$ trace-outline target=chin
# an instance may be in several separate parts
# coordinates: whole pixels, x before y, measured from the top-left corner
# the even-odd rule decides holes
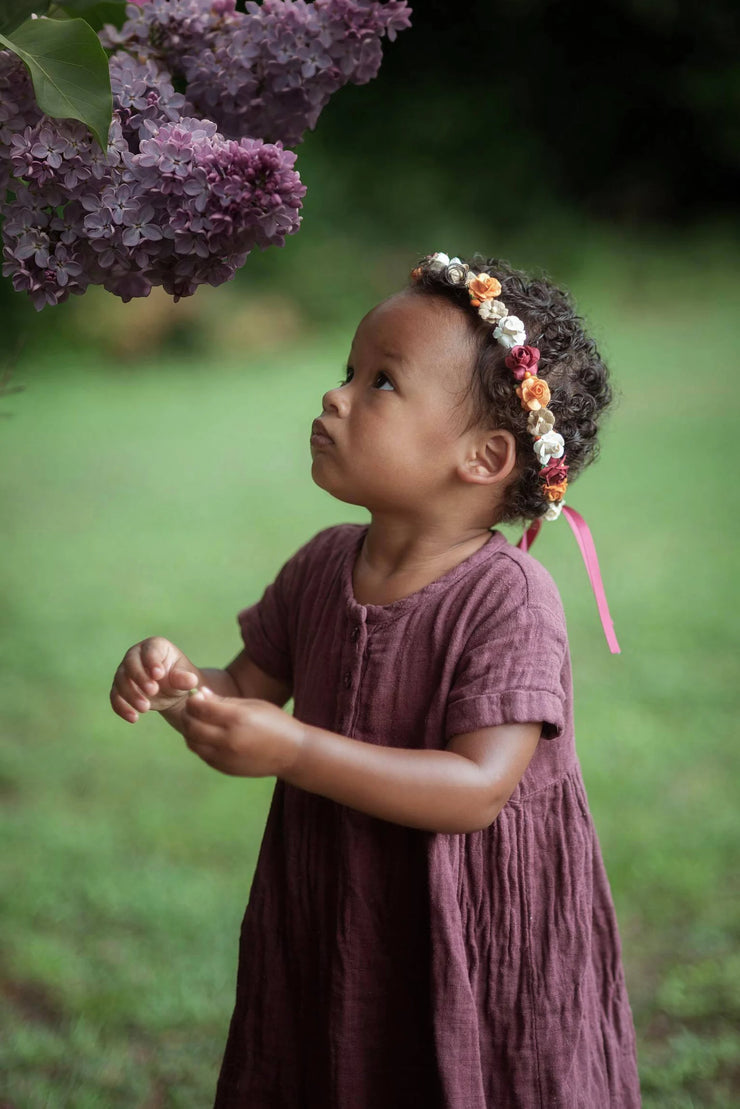
[[[345,503],[361,506],[365,506],[365,500],[358,494],[347,488],[343,488],[339,481],[333,481],[331,476],[318,464],[316,458],[312,464],[311,473],[312,479],[315,484],[336,499]]]

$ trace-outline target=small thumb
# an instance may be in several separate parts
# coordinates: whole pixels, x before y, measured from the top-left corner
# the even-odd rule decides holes
[[[169,682],[172,687],[177,689],[188,690],[198,686],[198,676],[191,672],[185,671],[176,671],[174,670],[170,673]]]

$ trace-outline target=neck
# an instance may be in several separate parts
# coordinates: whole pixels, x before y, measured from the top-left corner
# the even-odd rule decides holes
[[[420,527],[419,523],[374,513],[354,570],[353,580],[358,603],[386,604],[417,591],[438,578],[472,555],[490,539],[490,529],[482,526],[455,527],[454,522],[437,521]]]

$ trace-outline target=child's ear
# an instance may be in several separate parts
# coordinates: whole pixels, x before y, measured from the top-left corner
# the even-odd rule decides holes
[[[490,485],[499,484],[507,480],[516,466],[516,441],[514,435],[506,429],[496,429],[487,431],[472,441],[469,451],[457,470],[459,477],[465,482]]]

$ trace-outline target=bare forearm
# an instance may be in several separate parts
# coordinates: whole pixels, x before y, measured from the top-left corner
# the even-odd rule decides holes
[[[466,833],[489,826],[499,811],[480,767],[470,759],[449,750],[417,750],[379,746],[305,725],[300,751],[290,771],[282,776],[289,783],[381,819],[429,831],[447,833]]]
[[[212,668],[198,668],[198,686],[205,685],[221,697],[238,697],[243,696],[234,679],[227,670]],[[180,723],[184,705],[184,700],[176,706],[159,713],[172,727],[181,732]]]

